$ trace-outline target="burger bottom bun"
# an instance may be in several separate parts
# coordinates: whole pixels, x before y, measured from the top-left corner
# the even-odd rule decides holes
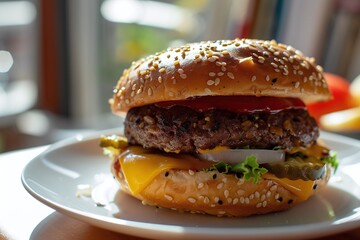
[[[268,179],[264,179],[256,184],[251,181],[245,181],[240,179],[233,174],[226,174],[215,171],[206,172],[202,171],[195,172],[191,170],[171,170],[161,173],[155,177],[145,189],[135,196],[131,192],[122,172],[123,170],[117,171],[112,167],[112,172],[121,185],[121,190],[139,199],[145,204],[181,211],[214,215],[221,216],[226,216],[243,217],[252,215],[283,211],[288,209],[304,201],[294,194],[273,180]],[[318,186],[311,192],[313,194],[326,185],[331,173],[330,167],[328,167],[324,178],[314,182]]]

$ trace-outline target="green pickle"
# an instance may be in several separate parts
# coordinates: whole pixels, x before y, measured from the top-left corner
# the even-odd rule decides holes
[[[110,135],[112,136],[102,136],[101,139],[100,143],[100,147],[105,148],[111,147],[117,149],[119,149],[126,148],[128,145],[127,139],[123,137],[115,135]]]
[[[304,180],[315,180],[320,178],[324,176],[326,171],[326,163],[320,160],[307,158],[303,159],[302,157],[296,157],[289,157],[283,162],[278,162],[263,164],[263,168],[264,167],[271,173],[280,178],[287,178],[293,180],[301,179]]]

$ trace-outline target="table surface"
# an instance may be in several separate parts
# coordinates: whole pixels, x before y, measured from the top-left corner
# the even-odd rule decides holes
[[[0,154],[0,189],[2,192],[0,196],[0,240],[10,239],[19,240],[31,239],[33,240],[46,239],[50,240],[54,239],[76,239],[80,240],[105,239],[113,240],[114,239],[127,239],[131,240],[139,238],[113,232],[93,226],[69,217],[54,210],[41,203],[32,197],[23,187],[21,181],[21,174],[23,169],[29,161],[46,149],[46,146],[22,150]],[[360,228],[338,234],[322,238],[320,239],[360,239]]]

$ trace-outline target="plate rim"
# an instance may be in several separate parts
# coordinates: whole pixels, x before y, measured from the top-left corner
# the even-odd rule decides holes
[[[40,160],[47,154],[60,148],[79,143],[93,140],[101,136],[115,133],[120,135],[123,128],[115,128],[111,129],[87,133],[82,133],[70,138],[59,141],[51,145],[41,153],[28,162],[22,171],[21,176],[21,181],[23,186],[30,195],[42,203],[66,215],[89,224],[113,231],[115,226],[123,226],[120,231],[114,231],[135,236],[144,237],[144,235],[135,231],[140,229],[153,232],[155,231],[166,236],[164,239],[177,236],[182,238],[187,236],[213,239],[218,237],[256,239],[260,237],[264,239],[273,238],[282,238],[291,239],[290,233],[296,236],[300,233],[302,237],[321,237],[349,230],[360,226],[360,212],[357,220],[336,224],[331,221],[325,221],[317,223],[312,223],[287,226],[274,226],[255,228],[241,228],[207,227],[201,226],[197,227],[187,226],[178,226],[170,224],[165,224],[142,222],[135,221],[112,217],[113,218],[69,207],[48,199],[30,187],[26,179],[27,171],[31,165]],[[329,132],[321,131],[320,138],[324,137],[332,140],[337,139],[343,143],[360,148],[360,141],[349,137]],[[306,234],[303,228],[299,229],[300,226],[306,227]]]

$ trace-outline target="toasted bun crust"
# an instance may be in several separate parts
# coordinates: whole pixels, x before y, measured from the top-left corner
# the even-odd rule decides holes
[[[330,97],[329,91],[320,66],[316,65],[314,59],[303,56],[301,52],[283,44],[279,44],[274,41],[267,41],[247,39],[223,40],[223,41],[193,43],[177,48],[172,48],[132,63],[131,67],[124,71],[114,90],[113,98],[109,101],[113,112],[118,114],[126,112],[131,108],[162,101],[175,100],[183,100],[194,96],[217,95],[251,95],[260,96],[293,97],[302,99],[305,103],[326,100]]]
[[[252,181],[245,181],[231,174],[225,174],[215,171],[205,172],[203,171],[195,172],[187,170],[170,170],[170,171],[162,173],[155,177],[151,183],[139,194],[135,196],[145,204],[182,211],[222,216],[244,217],[252,215],[283,211],[288,209],[304,201],[273,180],[265,179],[254,185]],[[112,172],[120,184],[123,191],[131,195],[128,185],[121,170],[118,172],[112,167]],[[317,186],[313,193],[324,187],[327,183],[331,173],[330,167],[328,167],[324,178],[320,179],[315,182]]]

